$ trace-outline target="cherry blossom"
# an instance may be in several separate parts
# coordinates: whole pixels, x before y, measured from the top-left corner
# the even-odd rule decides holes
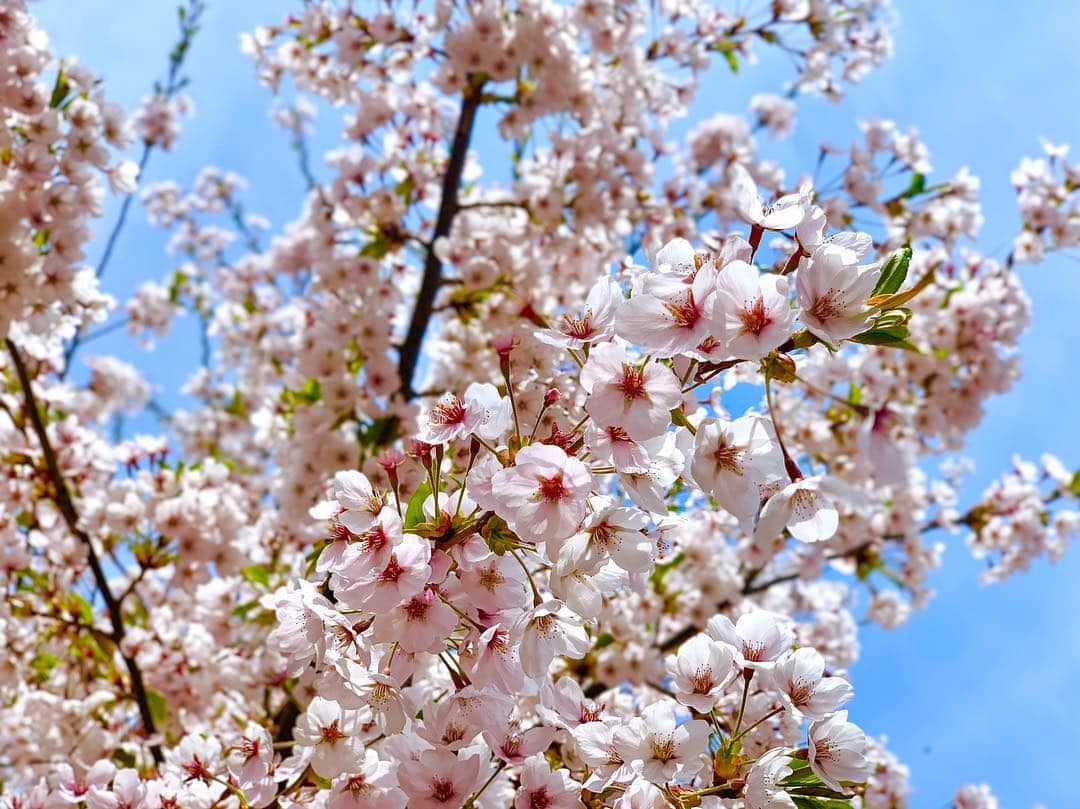
[[[781,782],[794,773],[791,766],[792,758],[788,752],[778,748],[768,752],[755,763],[748,773],[746,797],[748,809],[793,809],[796,805],[792,798],[781,786]]]
[[[339,703],[315,696],[296,724],[296,740],[298,744],[314,747],[310,766],[323,778],[333,778],[350,769],[361,750],[358,737],[360,717],[355,711],[343,710]]]
[[[397,775],[400,786],[407,796],[407,806],[428,809],[443,809],[463,806],[470,793],[478,784],[482,761],[478,755],[460,752],[456,754],[443,750],[425,750],[414,760],[407,760],[401,763]]]
[[[716,271],[707,264],[691,276],[665,273],[641,277],[641,286],[617,312],[615,327],[616,333],[625,340],[639,345],[651,355],[662,358],[670,357],[693,350],[718,328],[711,313],[711,302],[716,286]]]
[[[340,776],[333,781],[327,804],[329,809],[403,809],[407,802],[406,796],[397,786],[390,762],[380,760],[378,755],[374,750],[368,749],[364,753],[359,765],[353,773]]]
[[[588,396],[584,407],[598,427],[620,427],[632,440],[643,441],[662,435],[670,423],[670,410],[677,406],[682,398],[678,379],[670,369],[662,364],[630,359],[624,348],[615,343],[606,343],[594,347],[581,372],[580,381]]]
[[[812,770],[828,785],[838,791],[843,791],[842,781],[861,782],[866,776],[868,764],[864,754],[867,739],[858,727],[847,721],[847,711],[841,711],[811,723],[808,735],[809,759]]]
[[[592,478],[587,467],[575,458],[569,457],[560,447],[537,443],[524,448],[518,453],[513,466],[497,471],[492,477],[492,491],[500,499],[496,511],[518,533],[533,541],[547,541],[557,542],[571,535],[578,527],[585,514],[586,497],[592,485]]]
[[[526,760],[521,772],[521,783],[514,801],[515,809],[536,809],[541,806],[550,809],[572,809],[583,806],[580,800],[581,785],[572,779],[565,769],[551,770],[543,756],[536,755]]]
[[[510,404],[508,399],[500,396],[494,386],[486,383],[471,383],[460,398],[452,394],[446,394],[433,405],[422,422],[423,426],[419,434],[420,440],[433,444],[448,443],[474,434],[488,441],[497,441],[510,425]]]
[[[719,419],[704,422],[698,429],[695,437],[692,470],[696,482],[724,508],[739,519],[746,519],[756,515],[761,503],[764,486],[783,474],[783,464],[771,422],[756,416],[748,415],[730,422]]]
[[[307,189],[289,221],[270,221],[237,173],[209,166],[187,183],[159,177],[159,152],[182,149],[201,86],[187,76],[204,15],[198,0],[184,0],[162,74],[137,110],[125,111],[86,65],[53,57],[24,0],[0,0],[0,327],[4,332],[0,432],[8,472],[0,489],[0,641],[5,651],[0,803],[13,806],[163,807],[701,807],[908,806],[909,768],[847,719],[864,622],[893,628],[929,605],[947,531],[998,581],[1065,552],[1080,528],[1077,479],[1066,458],[1015,459],[976,499],[964,497],[970,464],[959,456],[992,399],[1020,374],[1019,341],[1033,314],[1018,267],[1080,242],[1076,197],[1080,175],[1066,147],[1048,144],[1011,174],[1023,223],[1003,261],[979,252],[980,179],[935,167],[920,135],[881,118],[860,122],[853,141],[779,163],[766,140],[790,134],[807,93],[834,99],[890,54],[890,19],[883,0],[766,3],[742,17],[709,3],[495,2],[380,5],[303,3],[242,37],[255,79],[279,97],[271,110]],[[785,95],[754,93],[748,113],[698,110],[713,70],[737,67],[770,49],[785,54]],[[124,223],[145,214],[168,255],[140,254],[141,278],[117,283]],[[198,349],[182,383],[162,385],[156,356],[193,337]],[[956,805],[994,806],[989,788],[963,787]]]
[[[723,695],[725,687],[735,678],[736,672],[733,666],[735,652],[729,645],[717,642],[705,635],[697,635],[682,646],[677,655],[669,657],[666,663],[667,670],[672,679],[673,689],[679,702],[702,713],[708,713]]]
[[[801,194],[788,195],[778,200],[772,206],[764,207],[753,179],[742,164],[736,163],[730,168],[732,190],[739,215],[750,224],[769,230],[786,230],[796,227],[802,220],[805,214],[805,197]]]
[[[557,601],[551,600],[538,605],[522,619],[523,628],[519,648],[520,660],[523,669],[528,676],[535,677],[546,671],[556,655],[566,655],[573,658],[581,658],[591,646],[580,619]]]
[[[713,317],[720,325],[720,332],[728,354],[745,359],[759,359],[787,340],[791,332],[795,314],[790,305],[786,279],[773,275],[761,275],[751,264],[737,260],[724,265],[717,278],[716,293],[712,299]]]
[[[850,247],[836,242],[824,242],[817,247],[799,270],[796,277],[797,300],[801,309],[799,317],[809,330],[828,343],[836,344],[866,329],[870,313],[867,308],[867,302],[880,275],[875,265],[860,266],[857,262],[865,256],[868,246],[860,242]]]
[[[629,762],[642,777],[655,784],[663,784],[678,778],[684,780],[695,775],[702,765],[699,754],[709,733],[708,723],[695,719],[680,723],[677,719],[672,704],[668,701],[659,701],[646,708],[641,715],[614,729],[612,739],[613,746],[623,760]]]
[[[853,690],[847,680],[838,676],[825,676],[825,660],[817,650],[809,647],[800,647],[783,655],[776,663],[772,671],[774,682],[787,703],[804,715],[816,719],[824,719],[825,715],[834,711],[853,696]]]
[[[783,616],[759,609],[742,614],[734,624],[726,615],[717,615],[708,621],[708,633],[710,637],[729,646],[734,650],[736,664],[742,667],[759,670],[771,670],[779,656],[790,649],[793,635],[787,621]]]
[[[818,542],[830,539],[836,533],[839,523],[839,514],[834,502],[827,493],[831,488],[827,479],[816,476],[793,481],[771,496],[762,508],[754,533],[755,542],[762,543],[771,542],[785,528],[792,536],[802,542]]]

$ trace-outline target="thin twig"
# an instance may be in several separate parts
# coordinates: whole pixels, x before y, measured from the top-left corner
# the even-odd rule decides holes
[[[205,7],[201,0],[189,0],[188,5],[179,8],[180,39],[170,51],[168,71],[164,87],[156,85],[157,91],[167,102],[185,85],[186,80],[179,75],[194,36],[197,31],[201,15]],[[129,194],[123,198],[117,220],[109,235],[101,258],[95,269],[95,277],[100,280],[109,264],[135,195]],[[64,365],[59,374],[61,379],[65,377],[72,365],[72,358],[84,339],[81,333],[77,333],[64,351]],[[155,145],[151,142],[144,142],[138,165],[137,177],[141,180]]]

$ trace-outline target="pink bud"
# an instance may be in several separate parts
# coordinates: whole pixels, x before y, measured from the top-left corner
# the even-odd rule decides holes
[[[517,343],[512,335],[503,335],[492,338],[491,343],[492,348],[498,353],[500,357],[508,357]]]

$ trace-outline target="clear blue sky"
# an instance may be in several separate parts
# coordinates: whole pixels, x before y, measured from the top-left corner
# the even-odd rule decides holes
[[[892,746],[911,767],[916,809],[941,809],[961,782],[988,781],[1010,809],[1041,803],[1053,809],[1076,806],[1075,697],[1080,691],[1080,555],[1075,548],[1055,567],[1044,564],[1000,586],[979,587],[977,566],[959,544],[950,542],[944,569],[931,580],[939,592],[931,607],[898,631],[864,630],[862,658],[853,671],[857,694],[852,717],[873,734],[888,733]],[[1080,109],[1074,87],[1080,71],[1080,2],[1051,0],[1018,4],[980,0],[916,0],[900,3],[895,57],[852,90],[839,106],[802,98],[796,136],[765,151],[794,171],[811,169],[820,140],[849,144],[862,117],[888,117],[920,129],[931,150],[936,177],[950,176],[964,164],[982,178],[986,224],[979,246],[1000,257],[1018,221],[1007,175],[1022,155],[1037,153],[1039,136],[1075,144],[1080,160]],[[191,54],[190,71],[197,116],[186,124],[178,152],[154,155],[146,179],[172,178],[184,185],[207,163],[235,171],[251,181],[246,206],[280,225],[295,216],[304,187],[284,135],[266,119],[271,95],[255,81],[251,64],[238,50],[238,33],[281,18],[290,5],[282,0],[208,0],[207,20]],[[971,438],[970,454],[978,464],[968,498],[1008,465],[1013,452],[1035,460],[1042,451],[1055,451],[1070,468],[1080,465],[1080,423],[1074,414],[1080,391],[1069,348],[1080,344],[1080,271],[1075,258],[1055,257],[1042,266],[1022,270],[1035,310],[1034,324],[1023,340],[1025,378],[1007,395],[991,401],[987,419]],[[60,56],[73,55],[105,77],[110,97],[131,108],[160,74],[175,33],[173,0],[43,0],[32,5]],[[164,240],[135,209],[108,278],[107,288],[122,296],[145,278],[163,278],[172,267],[162,249]],[[742,110],[753,91],[777,90],[791,73],[784,59],[765,58],[734,81],[720,73],[704,89],[698,110]],[[165,344],[146,372],[162,393],[175,389],[197,355],[195,330],[190,323]],[[122,338],[105,338],[93,346],[147,366]],[[317,141],[334,144],[336,128],[327,125]],[[91,261],[100,254],[100,243],[90,250]]]

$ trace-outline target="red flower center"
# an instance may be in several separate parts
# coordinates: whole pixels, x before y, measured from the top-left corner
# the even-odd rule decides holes
[[[764,297],[758,295],[750,305],[739,310],[739,316],[743,326],[743,331],[758,336],[773,321],[765,309]]]
[[[332,743],[345,738],[345,734],[340,729],[336,720],[331,724],[321,728],[320,732],[321,742]]]
[[[692,291],[688,291],[685,298],[682,302],[677,304],[668,302],[664,305],[672,316],[676,326],[685,329],[692,329],[698,322],[701,318],[701,310],[696,303]]]
[[[439,777],[435,777],[432,781],[431,786],[431,797],[435,800],[441,803],[447,803],[451,801],[456,794],[456,788],[452,780]]]
[[[625,398],[628,403],[635,400],[648,398],[644,377],[644,370],[627,364],[623,364],[622,369],[622,377],[617,386],[622,392]]]
[[[462,423],[466,415],[464,404],[457,396],[450,395],[440,400],[431,410],[429,417],[431,423],[437,425],[449,425]]]
[[[549,502],[557,502],[565,498],[568,493],[563,480],[563,473],[560,472],[549,478],[539,478],[539,490],[542,498]]]
[[[563,314],[563,333],[572,338],[583,340],[589,339],[595,335],[596,331],[591,322],[591,310],[586,310],[581,318],[577,318],[567,314]]]

